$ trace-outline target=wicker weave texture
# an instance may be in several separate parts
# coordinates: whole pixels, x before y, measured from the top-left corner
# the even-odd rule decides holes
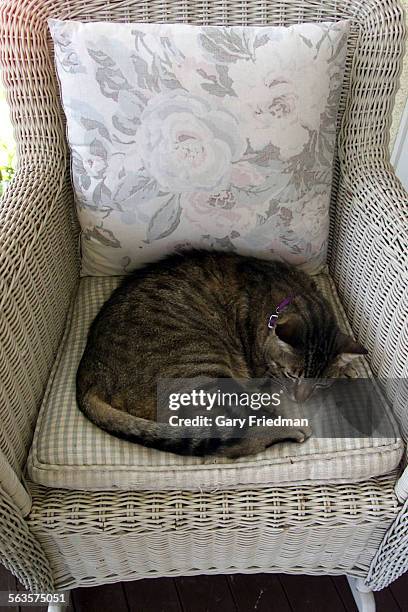
[[[174,21],[215,24],[290,24],[299,22],[351,18],[353,23],[341,109],[345,114],[341,133],[342,189],[336,198],[340,171],[337,165],[332,211],[331,267],[357,334],[368,344],[376,374],[400,377],[407,369],[407,346],[403,332],[407,315],[401,309],[403,270],[406,265],[402,238],[408,234],[403,222],[403,206],[406,196],[398,182],[386,169],[390,113],[400,68],[404,35],[401,9],[395,0],[350,0],[334,2],[285,0],[271,3],[264,0],[233,2],[229,0],[181,1],[145,0],[141,2],[93,0],[87,3],[73,0],[46,0],[35,6],[30,0],[5,0],[1,8],[1,62],[18,145],[20,168],[0,212],[1,240],[5,242],[0,277],[8,289],[2,296],[8,307],[1,336],[7,349],[1,359],[1,372],[5,379],[4,403],[13,407],[5,417],[7,423],[2,433],[1,448],[16,470],[24,463],[39,401],[62,329],[68,301],[73,289],[77,272],[76,229],[72,221],[72,195],[64,177],[66,154],[64,123],[50,51],[50,39],[46,25],[47,17],[128,21]],[[388,294],[370,287],[370,269],[366,261],[381,252],[387,247],[387,265],[399,278],[390,289],[395,299],[387,317],[383,317],[381,327],[367,329],[368,315],[377,314]],[[371,218],[373,232],[381,235],[375,245],[361,243],[364,227]],[[391,346],[401,349],[384,354],[384,338],[390,337]],[[343,228],[345,222],[355,227],[356,216],[360,222],[358,234]],[[380,261],[375,274],[381,283],[384,271]]]
[[[2,450],[17,474],[25,461],[37,415],[38,409],[64,325],[71,293],[76,282],[75,244],[69,232],[68,208],[70,204],[70,191],[61,185],[61,177],[57,170],[42,163],[29,172],[21,169],[0,204],[0,241],[2,253],[0,284],[1,335],[0,362],[0,400],[2,408],[2,427],[0,431],[0,444]]]
[[[374,590],[380,590],[395,580],[408,570],[407,540],[408,528],[408,499],[400,511],[398,516],[384,538],[372,562],[369,573],[367,577],[367,585]]]
[[[404,35],[402,12],[397,0],[256,0],[88,0],[3,0],[0,9],[0,61],[8,92],[19,151],[19,170],[0,207],[0,345],[1,411],[0,450],[19,477],[24,464],[43,390],[52,364],[78,274],[77,229],[72,212],[72,194],[66,171],[67,154],[63,121],[45,21],[47,17],[128,21],[173,21],[207,24],[284,24],[350,18],[354,21],[341,108],[342,122],[332,201],[329,264],[355,332],[368,347],[375,373],[395,377],[406,375],[408,343],[406,321],[407,235],[406,214],[407,199],[388,162],[388,128],[400,67]],[[293,489],[272,493],[265,489],[248,494],[248,500],[227,494],[223,501],[203,500],[198,493],[188,504],[181,493],[177,500],[166,494],[149,506],[132,496],[117,493],[104,499],[82,492],[34,491],[34,507],[27,523],[22,520],[19,508],[4,494],[1,498],[1,523],[11,530],[0,532],[1,556],[25,584],[46,590],[55,578],[56,585],[94,584],[150,574],[153,566],[158,574],[224,571],[239,562],[240,571],[279,570],[313,573],[345,573],[366,576],[368,566],[397,510],[392,490],[395,475],[379,486],[375,495],[366,491],[367,483],[346,487]],[[381,546],[370,573],[371,586],[379,589],[408,567],[407,546],[402,534],[408,511],[404,507]],[[397,408],[404,431],[408,437],[407,404],[400,397]],[[245,513],[256,498],[262,521]],[[163,531],[151,524],[157,516],[172,529]],[[219,526],[223,517],[239,523],[231,530]],[[400,495],[408,493],[408,474],[400,483]],[[34,534],[42,544],[52,566],[50,571]],[[13,550],[6,546],[5,535],[19,543]],[[288,527],[278,523],[281,508]],[[181,515],[187,526],[184,531],[177,526]],[[149,566],[145,565],[143,545],[148,552]],[[393,386],[389,395],[398,397],[398,390]],[[187,507],[192,512],[189,520],[182,509]],[[304,496],[315,501],[305,507]],[[399,558],[392,552],[397,542]]]
[[[0,548],[0,562],[15,575],[26,588],[35,592],[49,592],[53,590],[54,583],[49,563],[38,541],[29,529],[27,523],[21,516],[19,509],[4,490],[0,488],[0,523],[1,527]]]
[[[231,571],[278,571],[312,573],[346,573],[364,576],[385,532],[398,512],[398,503],[393,493],[394,475],[373,479],[362,484],[342,485],[283,487],[203,493],[191,492],[83,492],[48,489],[32,483],[33,506],[28,521],[29,528],[42,544],[51,563],[57,587],[65,588],[153,576]]]

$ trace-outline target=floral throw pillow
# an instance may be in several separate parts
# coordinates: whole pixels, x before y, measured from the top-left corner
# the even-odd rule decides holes
[[[236,27],[151,24],[86,23],[50,20],[72,160],[72,177],[82,234],[82,275],[119,275],[171,253],[194,247],[233,251],[262,258],[286,260],[312,273],[320,271],[325,262],[328,233],[328,215],[337,114],[347,44],[348,22],[302,24],[289,27]]]

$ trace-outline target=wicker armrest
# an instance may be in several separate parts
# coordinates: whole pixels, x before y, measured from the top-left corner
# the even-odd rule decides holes
[[[0,447],[10,465],[19,477],[28,451],[39,405],[62,332],[70,300],[78,275],[76,239],[72,218],[72,194],[68,183],[65,179],[65,161],[61,158],[53,163],[21,167],[0,203],[0,310],[2,314],[0,329],[0,415],[2,423],[0,434]]]
[[[75,245],[76,239],[70,214],[72,195],[69,184],[65,179],[65,158],[56,156],[52,163],[38,162],[31,165],[22,165],[0,202],[0,341],[0,452],[1,476],[0,499],[0,561],[10,569],[28,589],[41,591],[53,589],[51,570],[42,548],[30,532],[23,517],[30,509],[30,498],[20,481],[37,415],[38,408],[64,325],[71,295],[77,280],[78,268]]]
[[[408,287],[408,195],[397,178],[388,162],[377,161],[372,163],[366,163],[349,170],[340,181],[338,199],[341,205],[337,207],[333,233],[333,246],[330,263],[330,269],[354,331],[358,338],[369,351],[369,358],[374,374],[388,380],[387,391],[400,424],[404,439],[408,441],[408,386],[406,380],[408,376],[408,313],[407,309]],[[398,489],[399,498],[404,499],[408,493],[408,473],[406,473],[405,493]]]
[[[14,179],[0,202],[0,307],[2,315],[0,322],[0,403],[0,449],[19,479],[29,447],[38,409],[62,331],[71,296],[78,277],[77,235],[74,220],[71,191],[66,170],[67,162],[67,148],[54,69],[47,41],[46,17],[51,8],[35,6],[27,0],[18,3],[18,10],[15,0],[6,0],[0,4],[0,65],[10,108],[18,150],[19,168]]]
[[[390,167],[385,161],[357,168],[341,179],[333,235],[333,247],[330,262],[330,268],[353,328],[359,339],[369,350],[371,365],[376,376],[387,378],[402,378],[408,374],[407,312],[408,240],[408,195]],[[408,438],[408,413],[403,424],[405,433]]]

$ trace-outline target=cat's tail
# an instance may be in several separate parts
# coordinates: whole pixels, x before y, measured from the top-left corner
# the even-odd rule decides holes
[[[207,428],[194,428],[194,430],[141,418],[116,408],[107,403],[100,395],[96,386],[92,386],[83,394],[78,394],[77,400],[81,410],[87,418],[102,429],[115,436],[128,441],[164,451],[185,455],[203,456],[217,454],[223,454],[224,447],[230,447],[233,440],[225,435],[226,433],[212,432]]]

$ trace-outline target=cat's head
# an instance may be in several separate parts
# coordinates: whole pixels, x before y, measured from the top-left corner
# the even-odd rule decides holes
[[[364,347],[350,337],[339,330],[333,314],[328,303],[326,311],[318,317],[309,313],[303,314],[296,310],[280,316],[275,327],[270,332],[267,345],[267,361],[270,374],[275,377],[284,377],[290,380],[290,388],[295,399],[299,401],[305,401],[319,385],[325,385],[325,381],[342,376],[351,361],[368,352]]]

